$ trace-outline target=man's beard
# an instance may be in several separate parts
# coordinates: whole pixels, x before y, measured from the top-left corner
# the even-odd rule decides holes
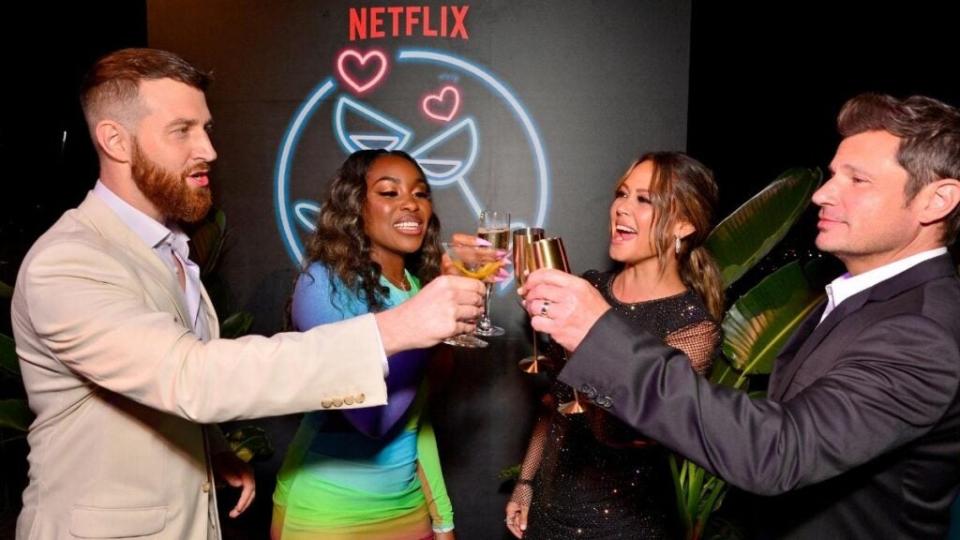
[[[209,164],[204,162],[180,173],[171,172],[147,157],[142,150],[138,142],[134,140],[131,161],[132,177],[138,188],[166,219],[191,223],[198,221],[206,215],[213,203],[209,186],[193,187],[189,185],[187,177],[194,173],[209,171]]]

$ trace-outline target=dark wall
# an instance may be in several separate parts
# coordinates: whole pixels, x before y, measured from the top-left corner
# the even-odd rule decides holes
[[[682,147],[686,138],[686,113],[689,64],[689,4],[685,2],[523,2],[491,1],[471,3],[466,18],[467,40],[423,37],[415,26],[412,36],[391,37],[390,16],[384,17],[386,38],[349,41],[349,9],[376,6],[377,2],[286,2],[281,9],[254,3],[162,1],[149,2],[150,44],[171,48],[216,73],[217,81],[208,95],[216,120],[215,140],[221,155],[217,165],[216,193],[240,241],[230,249],[225,270],[241,304],[255,312],[263,330],[277,327],[277,310],[266,296],[289,283],[288,271],[297,261],[282,228],[282,206],[276,191],[285,141],[309,97],[320,96],[299,130],[288,159],[289,219],[294,237],[302,238],[306,232],[292,205],[321,202],[327,182],[348,153],[336,135],[335,106],[343,96],[409,127],[412,137],[402,148],[411,152],[468,118],[477,130],[476,145],[462,133],[415,157],[464,161],[475,150],[477,159],[465,168],[462,185],[443,177],[444,166],[425,166],[439,173],[434,184],[436,209],[446,231],[473,230],[481,207],[511,211],[513,223],[539,224],[566,238],[574,266],[582,271],[605,260],[606,209],[614,182],[641,148]],[[350,88],[338,71],[335,60],[346,47],[362,53],[384,51],[389,68],[381,83],[362,94]],[[446,86],[455,86],[463,96],[461,110],[447,123],[426,117],[420,100]],[[446,63],[401,60],[400,53],[424,49],[470,63],[505,89],[506,95],[466,69]],[[353,111],[344,120],[347,135],[394,132]],[[362,81],[375,78],[355,63],[347,63],[347,72]],[[444,2],[425,2],[434,9],[433,27]],[[497,304],[502,313],[520,319],[519,311]],[[327,93],[316,93],[327,80],[334,85]],[[518,110],[529,119],[531,137]]]
[[[954,68],[958,51],[955,28],[958,10],[947,3],[915,2],[885,5],[863,2],[789,2],[743,3],[697,1],[693,3],[689,116],[687,151],[715,170],[721,189],[723,216],[782,171],[793,166],[821,167],[825,172],[840,139],[835,130],[835,117],[845,100],[861,92],[881,92],[903,97],[914,94],[928,95],[955,105],[960,104],[960,90]]]
[[[6,194],[0,197],[0,280],[12,284],[21,258],[36,237],[55,221],[64,210],[78,203],[96,179],[97,164],[78,103],[77,92],[81,76],[97,57],[117,48],[147,45],[145,1],[109,1],[90,6],[44,6],[7,8],[0,24],[0,41],[5,52],[3,82],[0,86],[3,108],[0,123],[0,160],[3,164]]]

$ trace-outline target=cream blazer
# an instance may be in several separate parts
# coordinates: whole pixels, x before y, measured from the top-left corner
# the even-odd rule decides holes
[[[386,402],[382,347],[374,318],[369,315],[299,333],[280,334],[271,338],[249,336],[234,340],[218,340],[218,321],[205,290],[202,303],[213,339],[203,344],[188,330],[185,306],[175,277],[156,255],[92,192],[78,208],[69,211],[35,243],[21,265],[12,302],[12,324],[30,408],[37,414],[29,432],[29,480],[17,526],[17,539],[105,538],[182,539],[220,538],[216,504],[209,474],[204,424],[326,408],[380,405]]]

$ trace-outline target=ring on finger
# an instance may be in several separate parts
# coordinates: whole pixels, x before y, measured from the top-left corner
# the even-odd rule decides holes
[[[539,315],[546,318],[549,318],[548,313],[548,309],[550,304],[550,300],[544,300],[539,312]]]

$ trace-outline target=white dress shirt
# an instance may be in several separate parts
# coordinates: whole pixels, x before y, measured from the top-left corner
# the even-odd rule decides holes
[[[833,309],[845,300],[879,283],[897,275],[922,262],[947,253],[947,247],[941,247],[918,253],[882,266],[855,276],[847,272],[833,281],[825,287],[828,300],[826,308],[820,320],[821,323]]]
[[[199,267],[189,259],[189,237],[177,227],[169,228],[127,203],[98,180],[93,191],[109,207],[113,210],[121,221],[127,226],[153,250],[164,264],[177,276],[179,272],[178,263],[185,273],[185,284],[183,292],[191,322],[191,328],[196,336],[203,341],[209,340],[210,334],[206,317],[201,316],[201,284]]]

